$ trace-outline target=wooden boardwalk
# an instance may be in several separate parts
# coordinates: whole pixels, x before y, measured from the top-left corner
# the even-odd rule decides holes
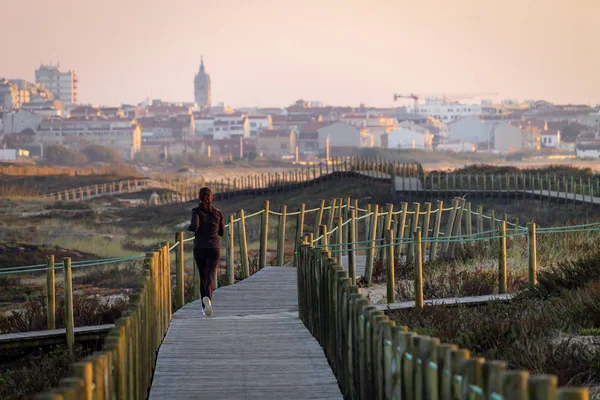
[[[234,285],[222,287],[215,291],[213,300],[214,312],[212,317],[202,317],[200,301],[196,301],[185,306],[175,313],[167,334],[160,348],[150,394],[150,399],[289,399],[343,399],[336,380],[328,364],[322,349],[298,317],[296,268],[266,267],[253,276]]]
[[[66,331],[64,328],[51,330],[22,332],[9,334],[4,334],[0,335],[0,349],[8,349],[34,347],[47,346],[61,344],[66,344]],[[74,328],[75,341],[79,342],[97,340],[101,339],[115,326],[112,324],[78,327]]]

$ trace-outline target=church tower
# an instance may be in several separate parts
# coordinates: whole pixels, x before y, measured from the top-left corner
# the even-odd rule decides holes
[[[210,75],[206,73],[204,64],[203,62],[203,58],[201,58],[201,63],[199,71],[195,76],[194,85],[194,91],[195,101],[199,106],[203,108],[207,108],[211,106],[211,84]]]

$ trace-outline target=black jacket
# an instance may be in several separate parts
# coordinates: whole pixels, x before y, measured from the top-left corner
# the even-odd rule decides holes
[[[195,232],[194,248],[206,249],[219,248],[219,236],[224,236],[224,219],[222,213],[217,209],[213,207],[210,211],[202,206],[192,209],[191,221],[188,230]]]

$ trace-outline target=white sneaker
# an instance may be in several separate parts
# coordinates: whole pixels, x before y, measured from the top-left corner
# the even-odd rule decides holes
[[[202,300],[202,302],[204,306],[204,311],[207,316],[212,316],[212,306],[211,301],[206,295]]]

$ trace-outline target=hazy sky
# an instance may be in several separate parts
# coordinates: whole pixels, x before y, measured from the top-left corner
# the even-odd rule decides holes
[[[298,98],[323,101],[327,104],[356,105],[360,102],[382,106],[393,105],[392,95],[396,92],[449,93],[498,92],[502,98],[545,99],[557,102],[600,103],[600,22],[600,0],[367,0],[102,0],[0,0],[2,50],[0,54],[0,77],[33,79],[40,62],[60,62],[63,68],[75,70],[80,78],[80,101],[101,104],[128,102],[137,103],[149,96],[176,101],[193,101],[193,81],[202,54],[212,79],[213,103],[223,101],[234,106],[271,106],[288,105]]]

